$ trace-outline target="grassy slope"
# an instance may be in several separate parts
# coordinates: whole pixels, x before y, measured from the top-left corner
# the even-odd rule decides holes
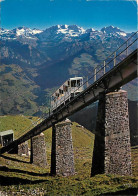
[[[46,168],[42,168],[29,164],[29,159],[26,157],[20,157],[16,155],[10,155],[5,153],[4,156],[0,157],[0,163],[1,167],[0,176],[1,181],[0,182],[1,186],[0,190],[6,194],[4,191],[8,192],[8,195],[13,195],[13,191],[14,192],[19,195],[23,195],[24,192],[27,195],[56,195],[98,195],[103,194],[109,192],[114,192],[120,190],[137,187],[136,183],[138,174],[138,150],[136,147],[132,149],[132,153],[133,171],[134,177],[125,177],[110,175],[98,175],[91,178],[90,176],[92,160],[92,151],[93,147],[94,135],[86,129],[80,127],[76,127],[77,123],[73,123],[72,128],[73,144],[74,148],[75,162],[76,175],[71,177],[66,178],[56,177],[49,176],[50,170],[50,163],[51,141],[52,131],[53,130],[49,129],[44,132],[46,140],[47,148],[47,157],[49,166]],[[0,117],[0,119],[2,130],[11,128],[15,130],[15,135],[16,137],[20,130],[23,130],[23,125],[28,126],[32,121],[31,117],[15,116],[8,116],[6,117]],[[4,185],[8,184],[8,186]]]
[[[37,100],[37,97],[34,92],[35,91],[40,88],[31,80],[28,77],[25,73],[20,66],[12,64],[13,65],[2,65],[0,69],[1,70],[0,77],[1,82],[0,85],[0,95],[1,103],[0,114],[15,114],[22,113],[27,114],[25,115],[36,113],[34,112],[38,111],[38,107],[35,101],[36,98]]]
[[[33,127],[36,121],[40,119],[38,117],[26,116],[20,115],[12,116],[6,115],[8,116],[0,116],[0,133],[1,131],[12,130],[10,129],[14,130],[14,135],[15,139],[22,135],[23,133],[27,132],[29,128]]]
[[[0,98],[1,104],[0,111],[0,115],[24,114],[25,115],[36,115],[34,114],[40,115],[41,113],[46,114],[44,113],[48,112],[48,108],[50,103],[50,99],[49,99],[51,95],[55,89],[49,89],[41,90],[40,86],[39,86],[32,80],[30,76],[28,76],[24,70],[18,65],[14,64],[7,65],[3,64],[0,68],[0,82],[1,80],[0,87]],[[31,73],[36,71],[28,67],[29,73],[30,75],[34,76],[35,73]]]

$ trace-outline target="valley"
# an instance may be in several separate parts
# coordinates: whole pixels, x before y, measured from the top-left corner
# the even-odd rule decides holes
[[[0,115],[13,114],[21,114],[38,116],[43,115],[43,116],[48,112],[50,105],[50,96],[64,81],[71,77],[78,76],[83,76],[85,80],[93,74],[95,67],[103,65],[103,61],[115,50],[130,37],[133,33],[127,33],[116,27],[111,26],[102,28],[101,30],[87,29],[86,30],[76,25],[57,25],[47,28],[46,30],[32,29],[25,27],[21,27],[11,30],[1,29],[1,35],[0,39],[1,43],[1,53],[0,78],[1,82],[0,87]],[[131,100],[137,100],[137,79],[136,79],[122,88],[128,91],[128,98]]]

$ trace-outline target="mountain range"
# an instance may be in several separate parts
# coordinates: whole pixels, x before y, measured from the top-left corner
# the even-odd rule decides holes
[[[47,30],[32,29],[25,27],[19,27],[12,30],[9,30],[1,28],[0,32],[1,34],[1,39],[4,40],[14,40],[19,38],[34,39],[43,41],[47,41],[48,37],[49,39],[53,38],[58,40],[64,38],[64,40],[69,41],[71,37],[72,38],[80,38],[85,37],[89,35],[89,39],[91,39],[95,38],[96,35],[102,38],[103,39],[108,35],[120,37],[122,36],[124,37],[129,36],[130,33],[128,34],[116,27],[111,26],[102,28],[100,31],[92,28],[85,30],[83,28],[76,25],[58,25],[45,29]]]
[[[129,38],[134,33],[127,33],[117,27],[110,26],[104,27],[100,30],[96,30],[92,28],[88,29],[84,29],[76,25],[55,25],[44,30],[36,29],[32,29],[25,27],[19,27],[12,30],[0,29],[0,35],[1,49],[0,53],[1,57],[0,90],[0,105],[1,103],[0,115],[7,114],[15,114],[20,113],[31,115],[38,115],[46,112],[50,104],[50,96],[52,92],[66,80],[70,77],[79,76],[86,78],[87,75],[92,76],[95,67],[103,65],[103,61],[115,50]],[[136,92],[136,81],[133,81],[126,86],[129,91],[129,99],[136,100],[135,90]]]

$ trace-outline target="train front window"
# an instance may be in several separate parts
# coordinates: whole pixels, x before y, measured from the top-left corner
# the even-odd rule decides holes
[[[82,84],[82,79],[78,80],[71,80],[71,87],[80,87]]]
[[[78,87],[81,86],[82,83],[81,80],[77,80],[77,85]]]
[[[76,87],[76,80],[71,80],[71,87]]]

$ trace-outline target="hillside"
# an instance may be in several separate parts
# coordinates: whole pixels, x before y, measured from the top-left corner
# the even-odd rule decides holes
[[[1,187],[0,192],[1,195],[33,195],[50,195],[54,196],[59,195],[88,195],[92,196],[101,195],[114,195],[116,192],[124,194],[136,195],[136,189],[138,186],[137,182],[138,170],[138,147],[132,148],[133,175],[133,177],[124,177],[112,175],[98,175],[94,177],[90,177],[91,168],[92,162],[92,156],[94,136],[91,132],[80,126],[79,127],[77,123],[73,123],[72,127],[73,145],[74,149],[75,163],[76,175],[71,177],[66,178],[58,177],[54,177],[50,176],[50,163],[51,145],[51,141],[52,133],[50,128],[44,132],[46,141],[46,146],[48,162],[49,166],[45,169],[29,164],[29,159],[26,157],[20,157],[16,155],[12,155],[6,153],[0,157],[0,183]],[[15,116],[4,116],[0,118],[3,129],[8,129],[8,125],[10,128],[16,127],[15,132],[16,137],[19,133],[19,131],[23,129],[22,125],[27,125],[27,126],[37,119],[33,117]]]
[[[1,37],[0,36],[1,48],[0,79],[1,80],[0,91],[0,115],[14,114],[37,115],[45,114],[50,106],[50,97],[54,90],[70,77],[81,76],[86,80],[87,76],[92,76],[96,66],[102,66],[104,61],[107,57],[130,37],[133,33],[127,33],[116,27],[111,26],[107,27],[103,27],[100,31],[92,29],[84,29],[76,25],[56,25],[44,30],[34,29],[30,29],[26,27],[19,27],[12,30],[0,29]],[[125,86],[125,88],[128,92],[129,99],[133,100],[137,100],[137,82],[135,79],[134,81]],[[129,54],[136,47],[136,43],[128,50]],[[119,59],[125,57],[124,52]],[[133,37],[130,43],[134,41],[135,37]],[[106,68],[108,69],[114,65],[110,65]]]
[[[8,130],[12,130],[14,131],[14,135],[15,139],[16,139],[28,131],[38,123],[41,122],[42,119],[41,119],[37,117],[28,116],[18,115],[14,115],[12,116],[0,116],[0,132]]]
[[[76,113],[69,117],[71,121],[74,121],[80,124],[86,128],[87,129],[94,133],[96,124],[97,112],[98,107],[98,103],[96,101],[96,103]],[[137,101],[134,101],[128,100],[128,104],[129,118],[130,132],[131,146],[134,146],[138,144],[138,120],[137,122],[138,108]]]
[[[39,105],[39,99],[41,99],[38,94],[41,94],[41,90],[39,86],[31,79],[29,77],[19,65],[11,64],[13,65],[3,65],[1,66],[0,79],[1,80],[0,87],[0,115],[12,114],[26,114],[24,115],[34,114],[37,112],[41,112],[42,108],[43,109],[45,110],[43,112],[47,111],[47,107],[45,105],[45,108],[40,106]],[[44,99],[47,100],[47,98]],[[46,97],[46,92],[45,95]]]

